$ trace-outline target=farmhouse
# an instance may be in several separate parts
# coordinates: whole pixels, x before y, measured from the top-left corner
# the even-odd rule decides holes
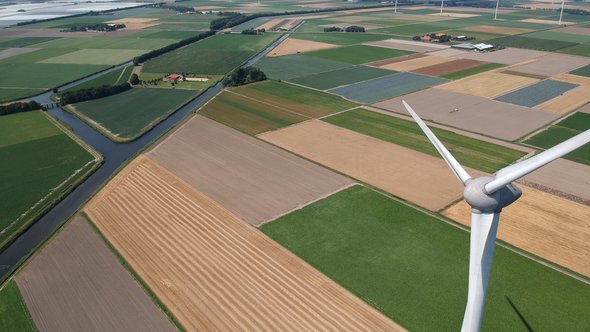
[[[183,76],[175,73],[174,73],[167,76],[163,79],[166,82],[172,83],[176,83],[180,80],[182,80]]]

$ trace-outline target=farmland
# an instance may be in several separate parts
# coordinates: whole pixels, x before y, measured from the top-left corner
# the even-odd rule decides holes
[[[114,247],[187,330],[259,330],[263,329],[287,331],[316,330],[344,330],[359,329],[375,331],[399,331],[400,327],[252,227],[240,220],[221,206],[145,157],[140,157],[133,162],[108,185],[86,208],[88,215]]]
[[[288,81],[317,89],[324,90],[333,88],[358,82],[380,77],[392,74],[392,71],[383,69],[364,66],[355,66],[336,70],[294,78]]]
[[[354,45],[352,46],[348,46],[317,51],[306,53],[308,55],[330,60],[344,62],[352,64],[360,64],[405,55],[412,54],[412,52],[408,51],[390,49],[363,45]]]
[[[526,37],[522,36],[508,36],[486,41],[490,43],[501,45],[507,47],[515,47],[535,50],[546,51],[554,51],[570,47],[577,45],[576,43],[566,41],[558,40],[550,40]]]
[[[0,329],[3,331],[16,331],[31,332],[36,331],[35,326],[25,305],[19,290],[15,282],[11,280],[0,289]]]
[[[494,98],[514,90],[530,85],[539,81],[539,79],[525,76],[515,75],[497,72],[489,72],[469,77],[438,86],[439,89],[442,89],[447,91],[472,95],[487,98]]]
[[[583,76],[590,77],[590,65],[588,65],[581,68],[577,69],[573,71],[572,70],[572,74]]]
[[[40,111],[32,111],[24,113],[0,116],[0,159],[4,162],[0,163],[0,212],[0,227],[2,231],[0,238],[0,245],[4,245],[6,241],[16,235],[27,226],[43,211],[48,208],[79,181],[89,174],[96,165],[99,158],[95,151],[90,152],[75,141],[59,126]]]
[[[409,330],[459,330],[467,294],[469,234],[464,231],[364,187],[355,186],[262,226],[262,231],[322,272],[374,306]],[[523,326],[516,310],[523,315],[528,324],[549,329],[586,330],[589,323],[585,318],[590,297],[588,285],[501,247],[496,246],[482,329],[489,330],[508,330]]]
[[[74,105],[70,109],[88,123],[98,128],[110,138],[117,141],[127,141],[137,138],[168,116],[188,101],[196,96],[198,92],[193,90],[135,88],[112,96],[80,103]]]
[[[493,63],[489,63],[483,65],[467,69],[457,71],[441,76],[444,78],[452,80],[455,80],[485,72],[491,70],[503,67],[505,65]]]
[[[524,141],[525,143],[542,148],[549,148],[580,133],[585,130],[590,129],[590,114],[584,113],[577,113],[556,124],[549,127],[545,130],[530,138]],[[578,162],[590,165],[590,145],[585,145],[565,156],[565,158]]]
[[[437,157],[441,156],[425,136],[416,123],[390,116],[362,109],[357,109],[325,118],[323,121],[355,131]],[[434,132],[461,164],[473,168],[489,173],[492,173],[522,157],[525,153],[490,143],[463,136],[447,130],[433,128]]]
[[[293,78],[321,73],[323,72],[346,68],[351,66],[350,64],[342,62],[329,60],[299,54],[293,55],[278,57],[269,57],[265,58],[256,65],[265,72],[268,77],[274,79],[288,80]]]
[[[69,91],[73,91],[90,88],[97,87],[105,85],[114,85],[121,84],[128,81],[131,74],[132,66],[127,66],[110,72],[93,79],[77,85],[68,89],[59,92]]]
[[[496,100],[529,107],[533,107],[544,102],[559,96],[572,89],[578,87],[578,85],[570,83],[551,80],[545,80],[540,82],[518,90],[509,93],[496,98],[494,99]]]

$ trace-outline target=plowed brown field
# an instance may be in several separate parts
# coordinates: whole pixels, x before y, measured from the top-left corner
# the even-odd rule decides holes
[[[468,59],[459,59],[448,62],[425,67],[419,68],[412,72],[433,76],[441,76],[458,71],[476,67],[486,64],[486,62]]]
[[[590,207],[586,206],[534,189],[519,184],[523,192],[522,198],[514,204],[503,210],[499,226],[498,237],[511,244],[584,275],[590,276]],[[443,214],[465,225],[470,225],[470,207],[463,201],[446,210]]]
[[[282,331],[389,331],[402,330],[396,324],[254,228],[246,224],[214,202],[147,158],[140,156],[128,166],[87,205],[86,211],[105,236],[188,331],[261,331],[265,330]]]
[[[312,41],[297,39],[293,38],[289,38],[280,43],[279,45],[269,52],[267,56],[272,57],[294,54],[298,53],[318,50],[332,48],[337,47],[337,45],[327,43]]]

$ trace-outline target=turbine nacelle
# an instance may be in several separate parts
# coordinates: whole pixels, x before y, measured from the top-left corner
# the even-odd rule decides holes
[[[464,194],[464,199],[471,207],[473,211],[477,213],[490,212],[500,212],[505,207],[511,204],[521,197],[522,191],[512,183],[508,184],[495,192],[491,194],[487,193],[485,186],[492,181],[495,180],[495,177],[489,176],[483,176],[481,177],[468,179],[465,183]]]

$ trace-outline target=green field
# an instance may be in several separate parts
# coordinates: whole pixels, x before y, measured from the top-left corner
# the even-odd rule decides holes
[[[412,54],[415,52],[378,47],[362,45],[353,45],[344,47],[327,49],[306,53],[308,55],[325,59],[330,60],[344,62],[352,64],[361,64],[375,61],[390,58]]]
[[[586,130],[590,129],[590,114],[584,113],[577,113],[569,117],[528,139],[524,143],[546,149],[550,148]],[[590,165],[590,144],[586,144],[578,149],[566,155],[564,158],[584,164]]]
[[[463,70],[462,70],[444,75],[441,77],[448,79],[455,80],[469,76],[481,73],[487,71],[503,67],[506,65],[495,63],[489,63],[480,66]]]
[[[526,37],[543,39],[561,41],[576,43],[581,43],[590,42],[590,36],[566,33],[554,31],[547,30],[545,31],[540,31],[526,34],[521,36]]]
[[[87,49],[120,49],[147,50],[156,49],[178,41],[177,39],[168,39],[156,38],[152,39],[146,38],[124,37],[116,38],[98,38],[63,38],[36,45],[36,47],[51,48]]]
[[[569,42],[565,41],[551,40],[518,36],[508,36],[500,38],[489,40],[488,42],[495,45],[499,45],[507,47],[511,47],[529,49],[545,51],[553,51],[577,45],[576,43]]]
[[[406,328],[411,331],[460,331],[467,295],[469,244],[469,233],[367,188],[357,185],[259,227],[262,231],[338,283]],[[590,329],[590,289],[588,285],[502,247],[496,246],[482,328],[483,331],[511,331],[526,330],[561,331],[586,331]]]
[[[560,49],[556,52],[580,56],[590,57],[590,44],[580,44],[578,45],[561,49]]]
[[[26,47],[45,42],[53,40],[58,39],[57,37],[23,37],[25,38],[10,39],[6,40],[0,39],[0,48],[7,48]]]
[[[590,65],[587,65],[587,66],[577,69],[571,72],[573,74],[583,76],[590,77]]]
[[[133,58],[149,51],[150,50],[124,49],[84,49],[43,60],[41,63],[70,64],[110,65],[117,65],[128,61]]]
[[[125,66],[127,67],[122,67],[116,70],[113,70],[103,75],[97,77],[93,79],[77,85],[68,89],[59,92],[74,91],[107,85],[114,85],[121,84],[128,81],[129,78],[133,69],[133,66]]]
[[[6,232],[0,235],[0,244],[18,232],[20,228],[28,224],[35,216],[53,203],[74,183],[79,180],[95,165],[93,156],[48,119],[46,115],[40,111],[29,112],[0,116],[0,184],[0,229],[5,230],[11,225]],[[75,170],[81,170],[76,175]]]
[[[386,35],[381,34],[365,33],[335,33],[296,33],[292,34],[293,38],[309,40],[340,45],[350,45],[363,43],[373,41],[377,41],[387,39],[391,37]]]
[[[46,89],[30,89],[26,88],[22,89],[18,88],[0,88],[0,103],[4,101],[9,101],[23,98],[44,92]]]
[[[278,106],[271,106],[265,99],[264,103],[229,92],[225,91],[216,97],[198,112],[216,121],[248,134],[253,135],[277,129],[306,120],[309,118],[285,108]]]
[[[29,331],[33,332],[37,330],[22,298],[19,290],[15,282],[11,279],[0,291],[0,331],[20,331],[25,332]]]
[[[180,89],[161,89],[135,88],[112,96],[80,103],[73,106],[86,122],[89,118],[92,126],[94,121],[103,128],[99,129],[110,138],[116,141],[128,141],[137,138],[167,117],[181,106],[197,95],[199,91]]]
[[[323,119],[323,121],[402,146],[440,158],[440,155],[432,145],[415,122],[410,121],[362,109],[356,109],[351,111],[337,114]],[[433,131],[462,165],[490,173],[494,172],[523,157],[526,153],[501,146],[460,135],[450,131],[436,128],[432,128]]]
[[[328,60],[301,54],[276,57],[266,57],[257,63],[256,67],[260,68],[269,78],[276,79],[287,80],[298,77],[316,74],[329,71],[351,67],[351,65],[343,62]]]
[[[32,88],[47,89],[64,84],[77,79],[105,69],[109,67],[105,65],[81,65],[59,64],[32,63],[34,64],[0,64],[0,88],[8,87],[23,88]]]
[[[234,69],[249,58],[265,48],[269,44],[280,36],[279,35],[270,33],[261,35],[232,35],[226,34],[213,36],[148,61],[144,65],[142,70],[146,72],[153,72],[157,73],[168,72],[184,72],[208,75],[215,75],[224,74]]]
[[[363,66],[356,66],[335,70],[291,79],[288,81],[298,84],[322,90],[334,88],[339,86],[346,85],[391,74],[396,72],[378,68]]]

